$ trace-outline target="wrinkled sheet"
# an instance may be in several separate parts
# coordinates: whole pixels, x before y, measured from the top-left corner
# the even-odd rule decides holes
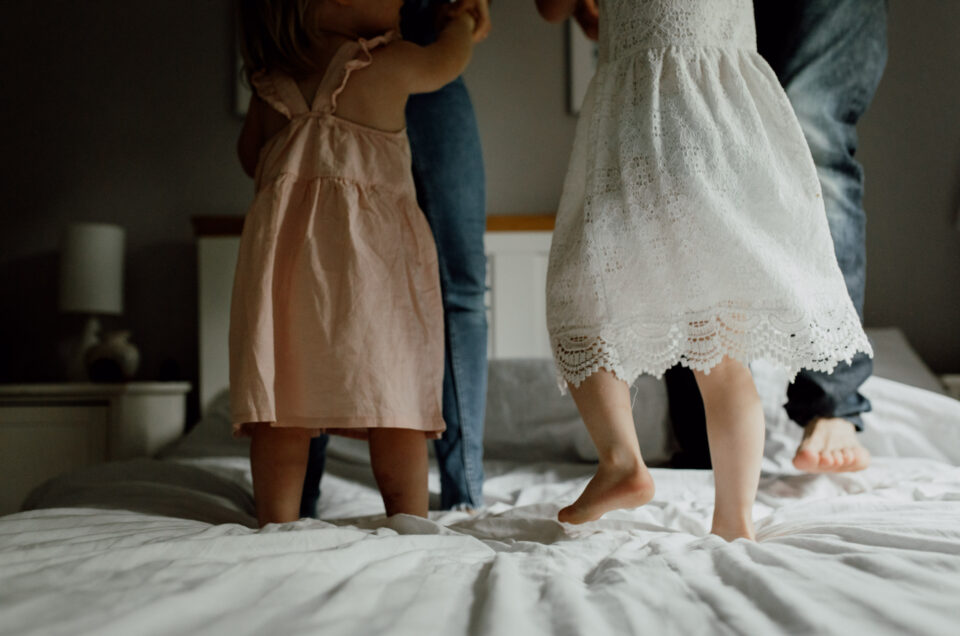
[[[654,501],[638,510],[613,512],[594,523],[571,527],[556,522],[557,510],[577,496],[593,470],[589,464],[489,462],[485,509],[474,515],[460,512],[432,513],[429,521],[405,516],[383,519],[368,467],[331,456],[321,511],[327,521],[307,520],[254,530],[246,459],[223,457],[159,461],[137,460],[69,483],[53,482],[32,497],[39,509],[0,518],[0,634],[515,634],[735,633],[898,634],[957,634],[960,623],[960,402],[875,377],[863,389],[874,402],[864,440],[876,457],[868,471],[830,476],[799,475],[788,463],[799,431],[772,413],[760,492],[754,511],[759,541],[727,543],[708,533],[713,497],[711,472],[654,469],[657,491]]]

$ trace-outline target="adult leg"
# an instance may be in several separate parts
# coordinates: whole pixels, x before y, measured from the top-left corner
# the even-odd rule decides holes
[[[759,50],[779,77],[799,119],[816,164],[823,191],[825,207],[838,261],[851,297],[862,318],[865,277],[865,216],[862,205],[863,169],[855,159],[856,141],[855,125],[873,96],[886,60],[886,4],[884,0],[754,0]],[[865,467],[870,458],[856,438],[855,431],[862,428],[861,413],[870,409],[870,404],[857,390],[872,372],[872,361],[862,353],[849,364],[841,363],[832,374],[802,371],[788,390],[787,414],[806,429],[795,462],[803,470],[850,470]],[[702,402],[689,370],[678,366],[665,374],[674,433],[680,448],[672,462],[677,467],[710,468],[709,458],[705,450],[706,429]]]
[[[639,507],[653,498],[655,488],[652,478],[642,458],[633,418],[628,386],[611,373],[601,369],[584,380],[579,387],[570,387],[571,393],[598,452],[599,464],[595,475],[575,502],[559,511],[558,518],[561,522],[582,523],[598,519],[609,510]]]
[[[409,514],[426,517],[428,512],[428,456],[426,442],[423,432],[407,429],[382,428],[369,430],[369,450],[374,475],[384,503],[387,517],[396,514]]]
[[[329,440],[329,436],[324,434],[312,438],[309,445],[308,461],[303,486],[300,505],[300,516],[308,518],[316,517],[318,503],[320,496],[320,484],[325,466],[325,453]]]
[[[445,319],[445,367],[443,391],[443,414],[447,429],[435,446],[441,477],[441,504],[443,508],[482,506],[483,463],[483,430],[487,376],[487,325],[485,304],[486,262],[483,241],[485,226],[485,179],[479,134],[471,101],[461,78],[435,92],[411,96],[407,108],[407,129],[412,151],[413,169],[419,203],[432,229],[437,246]],[[404,8],[402,29],[406,38],[422,44],[430,42],[435,36],[432,14],[408,2]]]
[[[759,51],[777,74],[795,110],[816,164],[836,255],[850,295],[862,320],[865,279],[865,214],[863,208],[863,169],[854,157],[857,145],[856,124],[872,99],[886,62],[886,0],[755,0]],[[862,470],[869,462],[869,456],[857,439],[854,431],[863,429],[860,414],[870,409],[869,401],[857,391],[872,372],[872,360],[861,353],[850,364],[842,363],[830,374],[802,371],[788,390],[787,413],[806,430],[794,464],[807,471]]]
[[[257,423],[253,431],[250,454],[254,493],[258,522],[261,527],[269,523],[283,523],[299,520],[300,496],[306,470],[310,433],[307,429],[274,427],[267,423]]]
[[[755,539],[752,512],[758,487],[765,429],[762,407],[749,369],[740,362],[727,358],[708,373],[695,372],[696,380],[702,394],[706,412],[706,424],[715,482],[715,507],[711,532],[728,540],[739,538]]]
[[[693,372],[688,368],[678,364],[666,371],[664,378],[667,390],[671,424],[678,449],[671,458],[670,466],[674,468],[693,469],[708,469],[712,467],[707,434],[704,404]]]
[[[484,300],[486,267],[483,239],[485,227],[484,173],[478,133],[468,94],[460,79],[434,93],[414,96],[408,102],[407,119],[418,199],[432,229],[437,245],[445,320],[445,368],[443,392],[443,415],[448,429],[435,445],[441,476],[441,504],[443,508],[482,506],[482,447],[487,373],[487,324]]]

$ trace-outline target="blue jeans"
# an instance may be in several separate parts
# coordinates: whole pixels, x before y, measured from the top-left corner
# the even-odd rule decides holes
[[[445,368],[443,388],[443,415],[447,428],[442,438],[434,443],[441,477],[441,508],[482,506],[483,464],[483,430],[487,377],[487,325],[485,303],[486,260],[483,241],[485,228],[485,178],[480,140],[472,105],[462,78],[433,93],[410,96],[406,110],[407,130],[411,146],[414,178],[419,202],[432,229],[437,246],[445,319]],[[319,436],[312,441],[301,503],[301,516],[315,516],[328,436]],[[405,38],[423,45],[436,38],[430,13],[410,2],[404,7],[403,28]]]
[[[862,319],[865,282],[865,214],[863,208],[863,169],[854,156],[857,146],[856,124],[871,101],[882,74],[886,60],[886,0],[754,0],[759,51],[778,76],[797,115],[814,160],[823,191],[824,204],[838,262],[855,307]],[[858,392],[861,385],[872,374],[872,359],[860,353],[848,364],[842,363],[830,374],[803,370],[788,389],[786,409],[790,418],[802,426],[817,417],[844,417],[862,431],[861,413],[871,410],[869,401]],[[676,366],[665,374],[674,430],[680,449],[673,463],[684,467],[710,467],[702,403],[692,372]]]

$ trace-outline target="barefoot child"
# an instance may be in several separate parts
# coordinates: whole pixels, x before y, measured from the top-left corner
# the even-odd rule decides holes
[[[416,200],[403,112],[409,94],[437,90],[459,75],[470,58],[474,19],[469,13],[453,11],[435,43],[424,48],[396,38],[402,0],[242,0],[240,4],[245,70],[255,90],[238,146],[242,166],[256,181],[256,195],[243,227],[232,300],[230,336],[231,399],[235,434],[252,434],[251,463],[259,524],[297,520],[310,436],[325,432],[369,439],[371,464],[388,514],[427,515],[427,440],[442,434],[443,318],[437,260],[432,234]]]
[[[814,165],[795,115],[773,72],[757,53],[751,0],[604,0],[600,8],[599,65],[582,109],[552,243],[547,284],[548,324],[558,369],[572,393],[600,456],[597,472],[577,501],[559,512],[560,521],[580,523],[596,519],[609,510],[643,505],[654,496],[654,484],[641,456],[631,412],[629,386],[641,372],[659,376],[677,362],[693,369],[704,402],[716,493],[712,532],[726,539],[755,538],[751,512],[758,484],[765,428],[761,406],[747,363],[766,357],[794,374],[801,368],[827,371],[860,351],[872,353],[846,289],[833,250]],[[544,18],[561,19],[586,0],[537,0]]]

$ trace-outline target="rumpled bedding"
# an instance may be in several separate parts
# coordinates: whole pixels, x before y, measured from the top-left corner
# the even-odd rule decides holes
[[[875,458],[867,471],[835,475],[802,475],[789,464],[800,430],[782,415],[776,390],[766,389],[768,434],[760,491],[754,511],[759,541],[727,543],[708,533],[714,496],[711,472],[653,469],[658,491],[653,502],[637,510],[612,512],[596,522],[574,527],[556,522],[556,511],[576,497],[592,473],[592,464],[580,462],[490,460],[487,464],[486,505],[479,513],[435,512],[427,520],[401,515],[385,520],[368,466],[345,454],[331,453],[319,519],[255,529],[246,458],[196,455],[110,464],[46,484],[30,498],[32,510],[0,518],[0,634],[576,634],[677,633],[956,634],[960,629],[960,401],[876,377],[863,388],[874,404],[863,439]],[[434,470],[430,489],[440,485]]]

